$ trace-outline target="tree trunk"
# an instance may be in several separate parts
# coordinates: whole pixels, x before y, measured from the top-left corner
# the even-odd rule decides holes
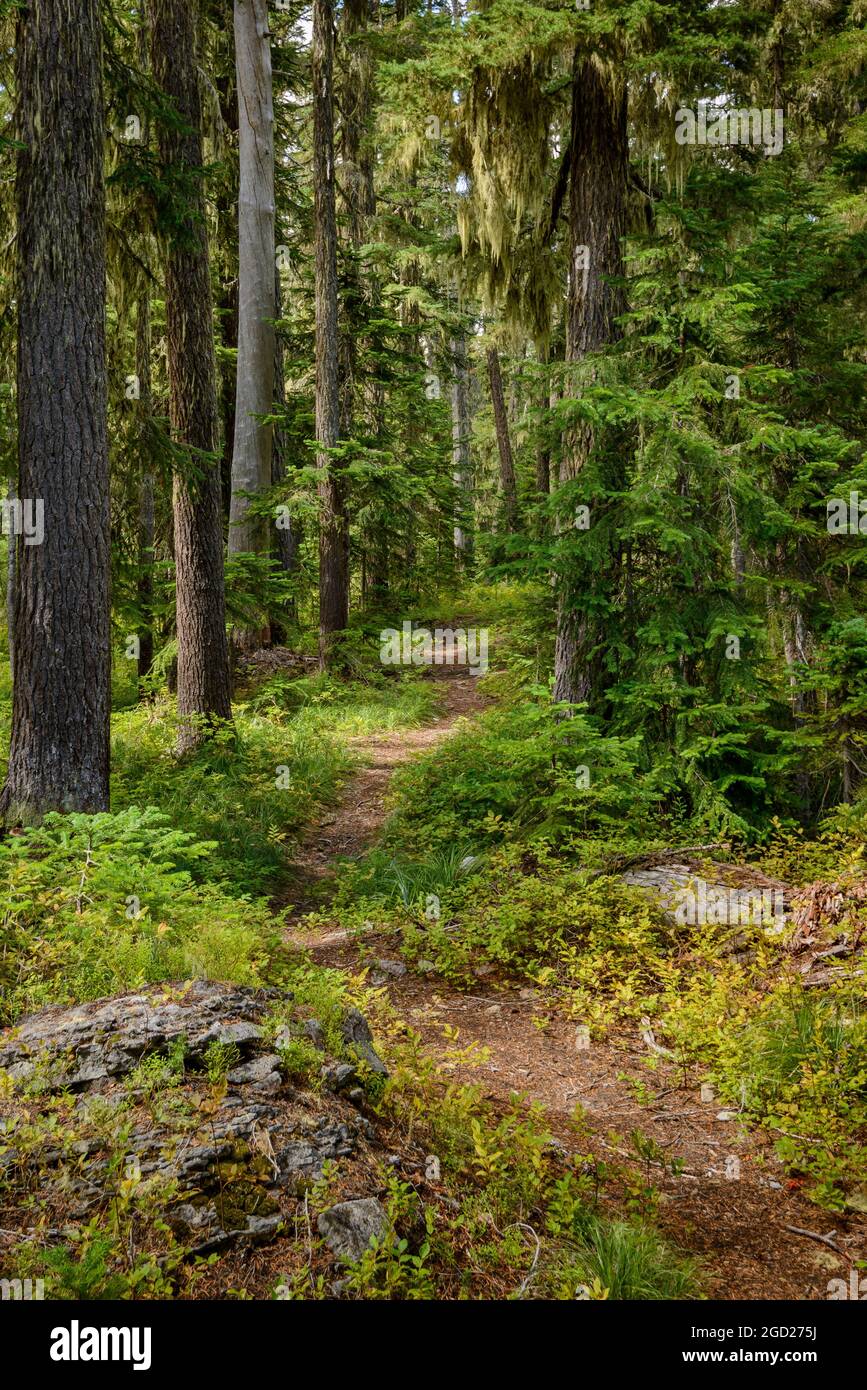
[[[217,391],[220,440],[220,481],[222,517],[228,519],[232,490],[232,462],[234,445],[238,335],[238,179],[220,180],[214,191],[214,209],[213,230],[209,253],[213,289],[215,328],[217,351]],[[228,146],[238,139],[238,101],[234,47],[234,25],[226,27],[219,53],[219,63],[226,68],[214,78],[220,121]]]
[[[191,451],[191,469],[174,475],[173,496],[178,648],[177,699],[182,723],[178,746],[181,753],[198,745],[208,723],[232,718],[226,633],[219,465],[202,453],[214,454],[218,445],[216,382],[209,261],[202,186],[201,109],[195,49],[195,12],[185,0],[151,0],[151,63],[155,83],[168,96],[183,125],[160,124],[159,148],[162,165],[185,173],[189,182],[181,225],[172,227],[166,250],[166,319],[170,422],[175,440]]]
[[[257,418],[270,414],[273,403],[275,360],[275,230],[273,113],[270,43],[266,0],[234,0],[234,25],[238,104],[240,188],[238,210],[239,232],[239,298],[237,376],[229,540],[229,553],[269,553],[269,524],[266,516],[250,517],[250,500],[267,492],[271,485],[272,428]],[[260,632],[238,634],[241,647],[255,645],[264,635]]]
[[[537,443],[536,456],[536,471],[535,484],[539,502],[544,503],[551,492],[551,451],[547,435]],[[540,413],[544,414],[556,401],[553,384],[549,379],[550,352],[546,350],[540,357],[540,366],[544,368],[539,396]],[[541,516],[538,528],[538,535],[544,535],[546,528],[546,518]]]
[[[515,473],[498,351],[494,345],[487,348],[486,355],[499,458],[503,511],[506,530],[510,533],[518,531],[518,506]]]
[[[276,528],[276,547],[279,564],[284,573],[288,575],[297,573],[299,567],[300,523],[293,517],[289,525]],[[285,444],[283,431],[278,423],[273,432],[271,466],[271,485],[282,483],[286,479]],[[285,404],[285,381],[282,344],[279,333],[275,333],[274,400],[279,407]],[[275,318],[280,319],[282,310],[279,270],[275,271]]]
[[[345,0],[341,10],[341,60],[338,72],[337,103],[340,114],[339,160],[337,186],[343,233],[339,265],[341,321],[338,337],[338,369],[340,385],[339,433],[342,440],[351,440],[356,430],[357,388],[359,356],[371,345],[363,337],[366,315],[366,297],[362,274],[361,255],[368,219],[375,211],[374,171],[372,157],[366,141],[373,97],[373,65],[369,50],[359,38],[367,29],[370,18],[370,0]],[[345,565],[347,585],[349,578],[348,526],[347,520]]]
[[[619,334],[615,318],[626,309],[623,289],[607,280],[622,273],[621,241],[625,233],[628,156],[626,93],[618,94],[594,62],[576,55],[573,69],[570,170],[570,275],[566,332],[566,361],[578,363],[587,355],[613,342]],[[573,702],[592,701],[601,681],[598,653],[604,637],[586,612],[578,611],[579,596],[573,586],[561,576],[559,583],[554,699]],[[593,448],[593,431],[582,425],[565,440],[561,458],[560,483],[567,482],[579,476]]]
[[[14,643],[15,614],[17,585],[17,541],[11,529],[7,536],[6,614],[7,626],[7,641],[10,673],[10,677],[14,683],[15,666]],[[7,491],[7,500],[13,508],[17,500],[17,479],[9,479]]]
[[[334,662],[336,634],[345,629],[348,622],[348,532],[343,484],[338,463],[329,455],[339,438],[340,398],[338,366],[337,255],[334,161],[333,84],[333,0],[314,0],[312,55],[315,298],[316,436],[318,447],[320,522],[319,551],[320,572],[319,579],[320,600],[319,621],[320,664],[323,670]]]
[[[42,505],[44,534],[40,544],[38,527],[18,540],[18,584],[14,628],[15,673],[9,767],[0,802],[4,823],[33,822],[50,810],[98,812],[109,806],[110,629],[109,624],[109,478],[106,428],[104,132],[100,11],[96,0],[81,0],[73,11],[59,0],[41,0],[19,11],[16,48],[17,89],[19,106],[17,173],[18,438],[19,496],[30,501],[35,519]]]
[[[138,419],[141,457],[146,459],[140,483],[139,502],[139,572],[137,584],[138,603],[142,618],[139,636],[138,677],[141,682],[149,675],[153,663],[154,645],[152,610],[154,589],[153,576],[155,530],[154,501],[155,482],[153,469],[147,456],[149,445],[148,436],[152,411],[150,363],[151,340],[149,295],[146,291],[139,298],[137,305],[136,334],[136,373],[139,383]]]
[[[456,492],[456,515],[453,536],[456,562],[462,571],[466,572],[472,564],[472,480],[469,442],[470,436],[470,414],[468,384],[468,365],[466,336],[462,332],[451,341],[452,373],[451,400],[452,426],[452,458],[453,480]]]
[[[145,693],[142,684],[151,672],[154,652],[153,609],[154,587],[155,504],[155,477],[151,457],[151,434],[153,410],[151,372],[151,310],[149,289],[145,288],[137,300],[136,319],[135,370],[139,386],[137,417],[141,471],[139,487],[139,568],[137,584],[138,607],[141,614],[137,671],[141,695]],[[137,57],[142,73],[148,70],[148,30],[146,17],[142,16],[136,43]],[[150,127],[146,118],[142,130],[142,143],[145,150],[150,148]]]

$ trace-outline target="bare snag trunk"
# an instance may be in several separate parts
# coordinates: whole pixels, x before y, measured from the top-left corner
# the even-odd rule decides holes
[[[299,550],[301,535],[300,523],[294,518],[280,516],[280,524],[276,525],[276,555],[281,569],[285,575],[295,575],[299,567]],[[278,422],[273,432],[271,458],[271,484],[275,485],[285,482],[287,476],[285,458],[286,449],[283,431]],[[275,333],[274,396],[277,407],[285,404],[285,380],[282,343],[279,334]],[[275,270],[275,318],[281,318],[282,307],[279,270]],[[295,619],[294,607],[290,616]]]
[[[0,800],[0,816],[6,824],[37,822],[48,811],[106,811],[109,803],[110,628],[109,623],[109,476],[106,426],[104,138],[100,11],[96,0],[83,0],[72,11],[58,0],[42,0],[18,11],[16,51],[19,147],[16,173],[18,356],[18,504],[11,513],[18,539],[13,643],[15,670],[9,768]]]
[[[142,473],[139,489],[139,574],[137,584],[137,594],[142,620],[139,636],[138,679],[144,683],[152,668],[154,652],[153,615],[154,585],[155,501],[155,481],[153,468],[147,462]],[[139,382],[138,419],[142,457],[146,455],[152,409],[150,363],[151,339],[149,294],[145,292],[140,297],[137,304],[136,335],[136,372]]]
[[[315,407],[320,524],[319,547],[319,633],[320,665],[324,670],[335,662],[335,637],[347,627],[349,594],[348,531],[343,482],[339,466],[330,452],[338,442],[340,422],[340,396],[338,362],[337,242],[334,157],[333,38],[334,15],[332,0],[314,0],[312,42],[315,301]]]
[[[251,499],[265,494],[271,486],[272,427],[261,420],[272,412],[275,368],[275,223],[273,107],[270,41],[267,0],[234,0],[234,26],[237,81],[240,179],[238,213],[239,243],[238,344],[231,501],[228,546],[230,553],[252,552],[266,556],[269,548],[268,518],[250,515]],[[246,648],[256,645],[267,633],[237,633],[239,645]]]

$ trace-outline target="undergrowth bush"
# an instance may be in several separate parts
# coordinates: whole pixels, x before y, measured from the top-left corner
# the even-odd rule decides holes
[[[810,1178],[812,1197],[830,1208],[841,1208],[853,1193],[863,1209],[867,1195],[867,1019],[862,998],[853,995],[850,987],[838,986],[837,991],[824,997],[787,982],[758,1002],[737,1028],[720,1036],[713,1073],[724,1096],[773,1130],[778,1154],[794,1170]]]
[[[457,730],[442,747],[398,770],[393,781],[394,813],[387,826],[385,842],[417,856],[458,842],[478,850],[518,837],[574,841],[576,836],[606,840],[645,836],[648,819],[659,810],[668,790],[655,775],[638,772],[638,741],[603,737],[581,714],[569,720],[559,719],[549,705],[530,703],[492,708]]]
[[[298,728],[310,733],[325,731],[333,737],[349,737],[389,732],[401,728],[417,727],[432,717],[436,706],[437,694],[435,685],[412,676],[389,678],[380,675],[363,681],[340,681],[323,673],[299,678],[280,672],[261,684],[245,703],[253,714],[264,714],[281,723],[293,717]]]
[[[221,880],[238,892],[260,894],[274,888],[285,870],[287,841],[330,799],[354,762],[349,752],[335,739],[295,723],[277,724],[263,717],[237,713],[234,726],[222,729],[193,754],[179,760],[174,755],[178,721],[166,704],[125,712],[114,717],[112,747],[112,805],[117,811],[128,806],[154,806],[200,841],[211,841],[206,872],[209,879]]]
[[[201,976],[250,984],[260,981],[275,927],[263,900],[231,895],[220,884],[197,881],[192,870],[208,858],[214,846],[176,828],[155,808],[132,808],[113,814],[49,814],[40,826],[0,840],[0,940],[0,1022],[9,1023],[21,1013],[51,1003],[74,1003],[165,979]]]

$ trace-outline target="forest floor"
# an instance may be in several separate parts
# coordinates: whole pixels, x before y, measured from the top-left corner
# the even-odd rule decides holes
[[[580,1105],[589,1129],[581,1151],[616,1166],[624,1158],[644,1170],[648,1187],[655,1189],[655,1218],[661,1230],[683,1249],[700,1258],[706,1276],[705,1293],[712,1299],[825,1299],[830,1278],[849,1278],[854,1262],[867,1257],[867,1223],[853,1215],[829,1214],[809,1202],[773,1152],[772,1136],[744,1128],[718,1101],[702,1102],[699,1076],[656,1053],[653,1071],[646,1066],[652,1054],[640,1031],[619,1028],[585,1050],[576,1049],[576,1023],[546,1007],[537,990],[501,977],[492,965],[479,965],[473,994],[453,987],[442,978],[411,967],[382,984],[394,1010],[422,1039],[426,1052],[440,1060],[455,1047],[455,1029],[462,1047],[478,1043],[484,1059],[472,1065],[450,1064],[452,1079],[480,1086],[496,1107],[516,1094],[541,1106],[552,1135],[573,1152],[577,1138],[571,1117]],[[387,793],[394,770],[447,738],[457,722],[481,710],[487,702],[466,668],[442,668],[429,673],[442,686],[441,714],[428,727],[354,739],[351,747],[365,762],[330,811],[304,834],[292,859],[299,885],[288,920],[290,941],[309,950],[317,964],[368,974],[378,959],[399,960],[400,934],[374,931],[362,934],[326,924],[338,861],[360,855],[374,846],[388,815]],[[626,1201],[629,1194],[615,1185],[603,1200]],[[315,909],[315,926],[307,917]]]

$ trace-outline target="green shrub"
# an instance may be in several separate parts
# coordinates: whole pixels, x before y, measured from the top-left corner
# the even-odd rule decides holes
[[[476,851],[516,838],[546,837],[562,843],[589,840],[614,840],[621,849],[629,836],[646,838],[647,821],[659,807],[666,790],[654,775],[641,775],[637,765],[638,741],[606,738],[582,715],[560,720],[548,702],[495,707],[457,730],[444,745],[398,770],[392,783],[396,809],[387,827],[386,842],[416,857],[458,843]]]
[[[208,859],[213,846],[173,827],[158,810],[131,808],[116,814],[49,814],[41,826],[0,841],[0,892],[2,896],[0,967],[0,1019],[6,1024],[25,1011],[51,1003],[77,1002],[167,979],[200,976],[253,984],[260,979],[274,927],[264,901],[231,896],[218,884],[196,882],[192,870]]]
[[[437,698],[436,687],[413,676],[389,679],[379,675],[364,681],[342,682],[323,674],[300,677],[279,673],[262,684],[249,698],[248,709],[255,714],[264,714],[280,723],[294,716],[298,728],[310,733],[326,733],[333,737],[353,737],[420,726],[433,716]]]
[[[454,911],[457,921],[449,921],[446,912],[435,922],[411,921],[403,927],[409,951],[433,959],[444,973],[458,977],[469,974],[480,960],[492,961],[508,971],[556,981],[574,993],[583,989],[599,994],[608,989],[631,989],[637,994],[654,986],[660,977],[662,948],[673,939],[673,930],[646,896],[611,877],[596,877],[555,857],[549,845],[541,842],[528,849],[515,845],[493,852],[482,871],[468,882]]]
[[[117,811],[128,806],[154,806],[200,841],[211,841],[206,877],[226,883],[241,893],[259,894],[274,890],[285,871],[287,842],[333,795],[354,761],[348,750],[323,732],[293,720],[284,725],[237,711],[234,727],[225,727],[190,756],[178,761],[174,754],[178,722],[167,704],[154,708],[142,707],[113,716],[112,805]]]
[[[867,1019],[862,1000],[847,993],[822,996],[785,983],[756,1005],[754,1013],[722,1038],[714,1072],[723,1094],[747,1115],[770,1127],[777,1137],[775,1148],[790,1168],[811,1178],[813,1198],[832,1208],[842,1207],[852,1188],[867,1181]]]
[[[414,860],[383,850],[375,850],[356,863],[343,866],[337,902],[344,903],[356,900],[410,908],[420,903],[424,905],[430,895],[443,896],[459,887],[481,866],[482,860],[459,844],[432,851],[423,860]]]
[[[286,1078],[291,1082],[312,1084],[318,1076],[323,1060],[323,1055],[310,1040],[299,1036],[282,1043],[278,1046],[278,1051]]]

